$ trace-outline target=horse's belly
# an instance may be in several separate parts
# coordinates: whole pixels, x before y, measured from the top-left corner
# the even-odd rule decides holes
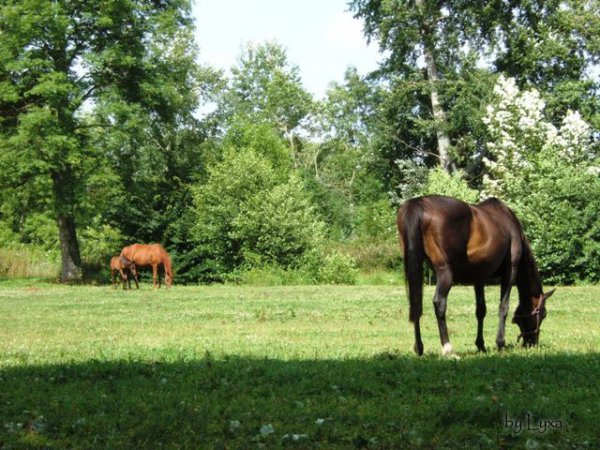
[[[490,279],[498,275],[502,264],[492,264],[487,262],[476,264],[470,264],[467,266],[463,266],[458,270],[452,271],[456,282],[472,284],[482,282],[486,282]]]

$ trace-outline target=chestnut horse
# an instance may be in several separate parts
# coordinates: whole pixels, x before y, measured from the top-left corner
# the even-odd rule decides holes
[[[120,256],[125,258],[135,264],[137,268],[151,266],[153,273],[153,288],[160,287],[160,278],[158,272],[158,267],[162,265],[165,273],[165,281],[168,287],[172,286],[173,277],[170,257],[168,253],[161,244],[133,244],[122,249]],[[136,271],[134,278],[136,285],[139,288],[137,273]]]
[[[116,288],[117,274],[120,274],[121,279],[123,283],[123,289],[127,288],[126,287],[126,281],[129,288],[131,288],[131,278],[128,276],[131,275],[135,278],[137,275],[136,268],[135,264],[131,262],[120,256],[115,256],[111,258],[110,265],[111,275],[112,279],[113,287]]]
[[[410,321],[414,323],[416,353],[421,356],[423,352],[419,321],[422,314],[423,274],[423,261],[427,260],[436,273],[436,289],[433,301],[443,353],[448,354],[452,352],[446,324],[447,297],[453,283],[474,284],[476,301],[477,335],[475,344],[479,350],[485,352],[483,333],[483,323],[486,312],[484,285],[497,277],[501,283],[501,295],[499,311],[499,324],[496,341],[499,351],[505,346],[505,323],[509,309],[509,299],[512,286],[516,284],[519,295],[519,303],[512,320],[520,327],[519,339],[523,338],[523,345],[532,346],[538,343],[541,324],[546,315],[545,303],[555,290],[543,294],[541,278],[529,244],[523,233],[521,224],[514,213],[498,199],[492,198],[475,205],[471,205],[454,198],[442,196],[426,196],[409,200],[398,210],[397,225],[404,255],[404,268],[410,306],[409,311]]]

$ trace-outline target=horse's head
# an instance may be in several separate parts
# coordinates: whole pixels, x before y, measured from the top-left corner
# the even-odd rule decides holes
[[[532,307],[531,311],[524,311],[517,308],[513,317],[512,322],[519,326],[521,333],[518,339],[523,338],[523,346],[532,346],[537,345],[539,338],[541,324],[546,316],[546,309],[545,304],[547,299],[554,293],[555,288],[547,293],[544,293],[538,297],[532,297]]]

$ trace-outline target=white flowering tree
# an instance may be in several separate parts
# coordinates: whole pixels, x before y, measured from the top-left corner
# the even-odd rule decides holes
[[[496,102],[488,106],[484,122],[492,139],[487,146],[488,154],[484,161],[486,171],[483,181],[483,196],[496,196],[506,201],[517,213],[524,222],[526,230],[538,257],[542,271],[551,281],[567,283],[583,279],[598,280],[600,264],[600,227],[597,219],[600,215],[600,185],[598,156],[593,145],[593,129],[576,111],[567,111],[560,124],[555,125],[547,118],[545,101],[537,90],[520,90],[513,79],[500,77],[495,88]]]
[[[498,102],[487,106],[487,115],[483,119],[493,140],[487,144],[489,156],[483,159],[487,172],[484,176],[484,190],[486,194],[493,195],[511,200],[512,195],[520,193],[510,191],[514,188],[523,188],[522,183],[535,174],[542,176],[540,163],[550,160],[575,166],[584,171],[594,170],[594,163],[596,156],[593,151],[590,125],[583,120],[578,112],[568,110],[559,128],[545,118],[545,103],[537,90],[520,91],[514,79],[501,76],[494,90]]]

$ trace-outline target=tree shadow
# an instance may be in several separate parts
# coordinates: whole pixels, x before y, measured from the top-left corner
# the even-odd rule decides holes
[[[522,448],[549,444],[556,447],[598,448],[600,442],[596,419],[600,412],[600,354],[549,355],[515,354],[470,356],[458,361],[429,356],[422,358],[384,354],[366,359],[332,360],[294,360],[252,359],[235,356],[216,358],[207,353],[197,359],[149,362],[137,360],[103,361],[94,360],[82,363],[6,368],[0,372],[0,448],[153,448],[336,448]]]

